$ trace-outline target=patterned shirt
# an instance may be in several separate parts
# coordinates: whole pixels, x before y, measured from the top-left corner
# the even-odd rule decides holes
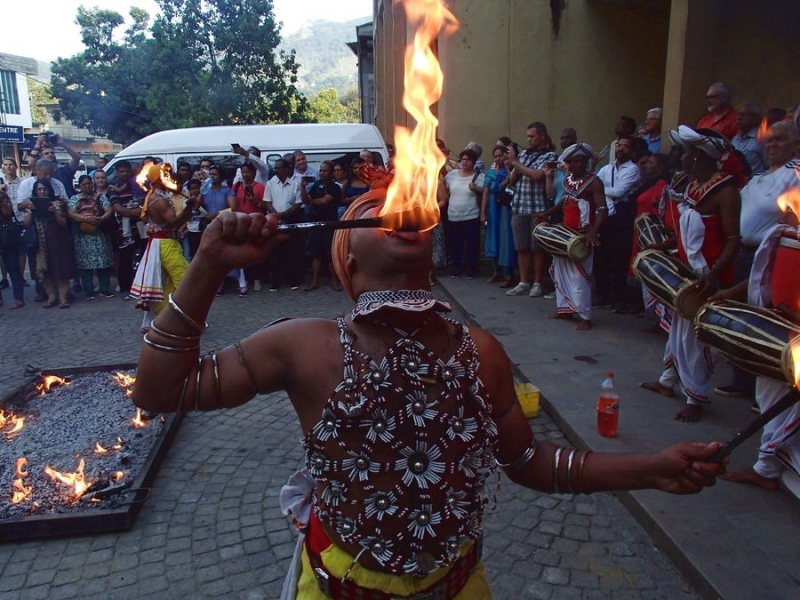
[[[534,214],[542,212],[549,208],[546,196],[544,179],[535,182],[523,174],[517,184],[511,207],[513,214]],[[554,151],[537,151],[525,150],[519,156],[520,164],[530,169],[543,169],[547,162],[556,162],[558,158]]]

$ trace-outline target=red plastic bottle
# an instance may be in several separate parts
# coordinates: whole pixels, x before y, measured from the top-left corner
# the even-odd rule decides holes
[[[614,372],[608,372],[607,376],[602,385],[602,390],[598,400],[597,409],[597,424],[598,432],[601,436],[608,437],[613,437],[617,435],[619,418],[619,398],[614,388],[613,382]]]

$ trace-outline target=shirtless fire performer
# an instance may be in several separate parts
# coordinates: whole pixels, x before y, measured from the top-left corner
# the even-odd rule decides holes
[[[481,562],[482,513],[487,500],[490,476],[499,466],[516,483],[543,491],[585,493],[606,490],[653,488],[677,494],[695,493],[714,483],[725,467],[707,461],[719,444],[681,443],[654,454],[627,455],[593,454],[536,440],[515,396],[510,361],[499,342],[488,332],[447,319],[448,305],[434,298],[430,290],[431,238],[429,233],[358,229],[338,231],[334,240],[334,262],[341,281],[355,302],[352,312],[336,320],[294,319],[271,325],[213,355],[200,358],[199,341],[215,293],[227,271],[264,260],[279,237],[273,234],[276,223],[271,215],[222,214],[209,225],[186,276],[145,337],[133,397],[137,406],[151,411],[208,410],[238,406],[258,395],[285,389],[294,406],[304,433],[304,448],[311,505],[294,575],[283,597],[304,599],[414,597],[481,600],[491,597]],[[377,216],[385,191],[373,190],[352,204],[343,219]]]

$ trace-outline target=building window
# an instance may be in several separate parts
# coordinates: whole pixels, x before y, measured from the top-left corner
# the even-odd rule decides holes
[[[20,111],[19,99],[15,72],[6,70],[0,70],[0,112],[7,114],[21,114]]]

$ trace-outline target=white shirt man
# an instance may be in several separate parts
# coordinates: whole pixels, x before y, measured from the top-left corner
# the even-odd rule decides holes
[[[37,174],[22,180],[17,191],[16,200],[14,207],[16,211],[16,205],[21,201],[29,199],[33,193],[35,183],[37,179],[42,179],[49,180],[54,190],[56,197],[68,200],[69,197],[63,184],[59,181],[52,178],[52,173],[54,166],[51,161],[44,159],[40,159],[36,166]]]
[[[260,157],[260,149],[251,146],[248,150],[240,149],[237,153],[241,155],[256,168],[255,181],[265,185],[269,177],[269,166]],[[242,182],[241,169],[238,169],[232,183],[234,185],[238,182]]]
[[[633,151],[633,140],[628,137],[622,137],[617,141],[615,159],[612,163],[601,168],[597,175],[604,185],[609,218],[617,213],[616,206],[617,202],[628,201],[630,196],[637,187],[639,180],[639,168],[631,159]]]

